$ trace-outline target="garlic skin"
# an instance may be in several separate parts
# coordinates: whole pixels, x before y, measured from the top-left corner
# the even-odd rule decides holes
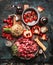
[[[7,47],[11,47],[13,43],[12,42],[7,40],[5,44]]]
[[[43,27],[42,26],[40,30],[42,33],[46,33],[48,30],[48,28],[44,26]]]
[[[42,54],[43,52],[43,50],[41,48],[39,51],[39,54]]]

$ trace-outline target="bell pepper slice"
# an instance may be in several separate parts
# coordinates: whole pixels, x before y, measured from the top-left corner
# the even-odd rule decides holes
[[[25,38],[31,38],[32,37],[32,33],[31,30],[24,30],[23,35]]]
[[[40,26],[36,26],[32,27],[32,33],[35,34],[40,34]]]

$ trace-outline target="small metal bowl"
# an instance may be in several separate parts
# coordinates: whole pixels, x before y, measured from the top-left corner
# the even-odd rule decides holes
[[[23,11],[22,15],[22,19],[25,24],[29,26],[33,26],[37,24],[39,22],[40,16],[40,15],[37,9],[32,7],[29,8]],[[27,12],[29,11],[35,11],[33,12],[37,13],[38,20],[37,18],[36,22],[35,19],[33,22],[29,22],[27,24],[24,20],[24,19],[23,15]]]

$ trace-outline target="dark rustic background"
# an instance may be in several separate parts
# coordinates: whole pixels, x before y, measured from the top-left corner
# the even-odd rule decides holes
[[[52,50],[53,50],[53,0],[0,0],[0,65],[41,65],[41,63],[39,62],[52,63],[53,62],[53,51]],[[16,5],[20,3],[20,4],[28,3],[30,6],[36,7],[40,5],[42,6],[45,8],[45,11],[39,14],[41,14],[41,16],[47,16],[48,17],[48,24],[47,25],[49,27],[49,32],[48,32],[49,38],[50,38],[50,42],[48,43],[48,42],[44,42],[45,45],[48,47],[48,49],[46,53],[47,54],[47,59],[44,59],[42,56],[39,56],[37,59],[33,59],[29,61],[21,60],[20,59],[16,59],[16,58],[12,57],[11,53],[10,53],[11,52],[10,49],[5,46],[6,39],[5,39],[1,37],[1,34],[2,32],[1,32],[1,28],[3,24],[3,19],[8,17],[7,17],[9,14],[12,14],[15,13],[15,8],[11,8],[11,5]],[[47,65],[47,64],[44,64],[42,63],[42,65]],[[51,53],[51,55],[49,53]],[[5,64],[4,62],[6,62]],[[36,62],[38,63],[36,64]],[[4,60],[4,59],[6,59]],[[15,62],[17,62],[15,63]],[[49,65],[49,64],[48,64]],[[53,65],[53,64],[52,65]]]

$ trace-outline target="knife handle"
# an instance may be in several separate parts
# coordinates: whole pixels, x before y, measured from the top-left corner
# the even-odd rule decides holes
[[[44,50],[42,51],[46,51],[46,49],[47,49],[45,45],[43,45],[43,43],[37,38],[35,38],[35,40],[39,46]]]

